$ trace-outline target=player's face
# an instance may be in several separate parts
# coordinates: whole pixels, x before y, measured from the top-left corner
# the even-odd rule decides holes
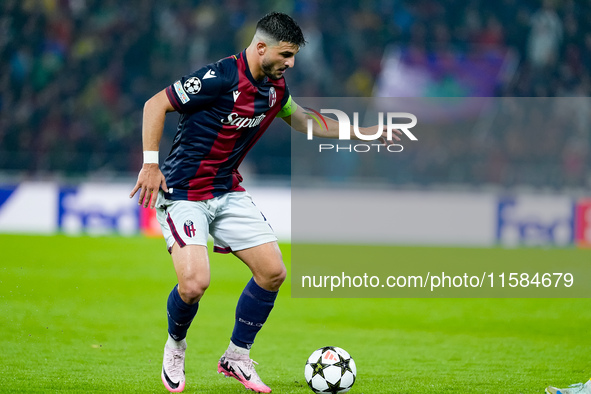
[[[297,45],[282,41],[276,46],[269,46],[265,52],[262,62],[261,69],[268,78],[276,80],[282,78],[287,69],[294,66],[295,58],[295,54],[299,51],[299,47]]]

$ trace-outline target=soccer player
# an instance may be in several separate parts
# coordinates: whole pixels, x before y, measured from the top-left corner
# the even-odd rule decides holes
[[[165,345],[161,378],[169,392],[182,392],[185,386],[184,369],[187,331],[199,308],[199,302],[211,282],[207,246],[208,233],[214,238],[214,252],[232,253],[248,266],[253,274],[238,300],[229,346],[218,362],[218,372],[236,379],[247,388],[259,393],[268,393],[272,390],[260,379],[249,356],[250,348],[272,309],[279,289],[287,274],[275,235],[264,217],[254,204],[250,196],[240,184],[242,180],[238,167],[248,152],[275,118],[281,118],[299,132],[306,132],[308,115],[292,100],[283,75],[293,65],[295,56],[305,42],[301,29],[289,15],[272,12],[258,21],[252,43],[242,52],[206,66],[180,79],[148,100],[144,106],[142,131],[144,163],[130,198],[139,191],[139,205],[155,208],[179,282],[172,290],[167,301],[168,339]],[[166,114],[174,110],[181,114],[171,150],[160,171],[158,161],[158,151]],[[316,136],[338,138],[339,126],[337,121],[326,118],[325,127],[314,124],[313,131]],[[359,130],[364,134],[376,134],[375,127]]]
[[[561,389],[551,386],[547,387],[545,390],[545,394],[591,394],[591,379],[584,383],[580,383],[574,384],[566,388]]]

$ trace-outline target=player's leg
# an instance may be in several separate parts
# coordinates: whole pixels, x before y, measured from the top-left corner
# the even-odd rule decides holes
[[[191,305],[197,304],[210,284],[210,274],[209,261],[207,247],[202,245],[187,245],[181,248],[176,242],[171,249],[171,254],[178,281],[178,293],[184,303]]]
[[[210,274],[207,247],[200,245],[186,245],[182,248],[176,242],[171,249],[171,254],[178,280],[178,284],[174,287],[169,295],[167,303],[168,329],[169,336],[165,346],[162,372],[161,377],[164,385],[171,392],[182,392],[185,385],[185,351],[187,347],[186,339],[187,331],[198,310],[199,302],[210,282]]]
[[[562,388],[562,389],[551,386],[546,388],[545,391],[548,394],[591,394],[591,379],[584,383],[580,383],[574,384],[566,388]]]
[[[167,304],[168,328],[168,337],[164,350],[163,366],[161,376],[164,385],[170,392],[182,392],[185,386],[185,376],[184,369],[187,331],[197,312],[200,300],[209,285],[210,278],[209,263],[207,252],[207,239],[209,222],[208,213],[204,203],[183,201],[175,202],[164,199],[161,193],[157,202],[157,215],[171,255],[178,280],[178,284],[174,286],[168,297]]]
[[[261,380],[254,369],[253,363],[249,356],[249,349],[273,308],[277,293],[286,276],[286,271],[275,235],[266,220],[247,193],[228,193],[223,202],[223,211],[212,224],[212,233],[218,251],[232,252],[250,268],[253,276],[244,289],[239,299],[236,311],[234,328],[229,346],[218,364],[218,372],[235,378],[252,391],[267,393],[271,391]]]
[[[230,343],[228,348],[218,363],[218,372],[235,378],[248,388],[256,392],[267,393],[272,391],[259,377],[250,358],[249,351],[254,341],[256,336],[263,326],[273,308],[278,291],[286,276],[286,270],[282,260],[280,251],[276,242],[270,242],[258,246],[234,252],[234,254],[250,268],[253,276],[247,284],[239,299],[236,310],[235,324]]]
[[[181,248],[176,242],[171,249],[171,254],[178,282],[169,295],[167,304],[168,326],[168,331],[171,339],[175,342],[179,342],[184,340],[190,325],[197,312],[198,308],[199,302],[209,285],[210,281],[210,271],[207,250],[207,246],[197,245],[187,245]]]
[[[253,345],[256,336],[267,319],[272,309],[280,287],[286,277],[286,271],[277,242],[270,242],[233,253],[250,268],[253,276],[244,289],[237,304],[235,325],[231,340],[237,346],[248,349]]]

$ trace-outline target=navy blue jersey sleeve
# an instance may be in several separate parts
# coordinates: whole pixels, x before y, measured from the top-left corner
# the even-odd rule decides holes
[[[216,100],[219,96],[225,92],[224,88],[228,85],[227,77],[223,72],[219,62],[213,64],[207,65],[193,73],[185,76],[168,87],[166,91],[168,98],[175,110],[182,113],[187,112],[194,112],[206,106]]]

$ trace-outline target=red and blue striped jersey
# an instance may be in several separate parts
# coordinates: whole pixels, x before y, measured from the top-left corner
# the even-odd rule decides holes
[[[289,92],[284,78],[273,80],[266,77],[260,81],[254,80],[248,66],[245,51],[238,54],[208,65],[191,74],[185,76],[165,90],[171,104],[180,115],[177,131],[171,150],[162,167],[169,191],[164,196],[169,199],[198,201],[209,199],[227,192],[244,190],[240,184],[242,178],[238,171],[239,166],[247,153],[258,140],[289,99]]]

